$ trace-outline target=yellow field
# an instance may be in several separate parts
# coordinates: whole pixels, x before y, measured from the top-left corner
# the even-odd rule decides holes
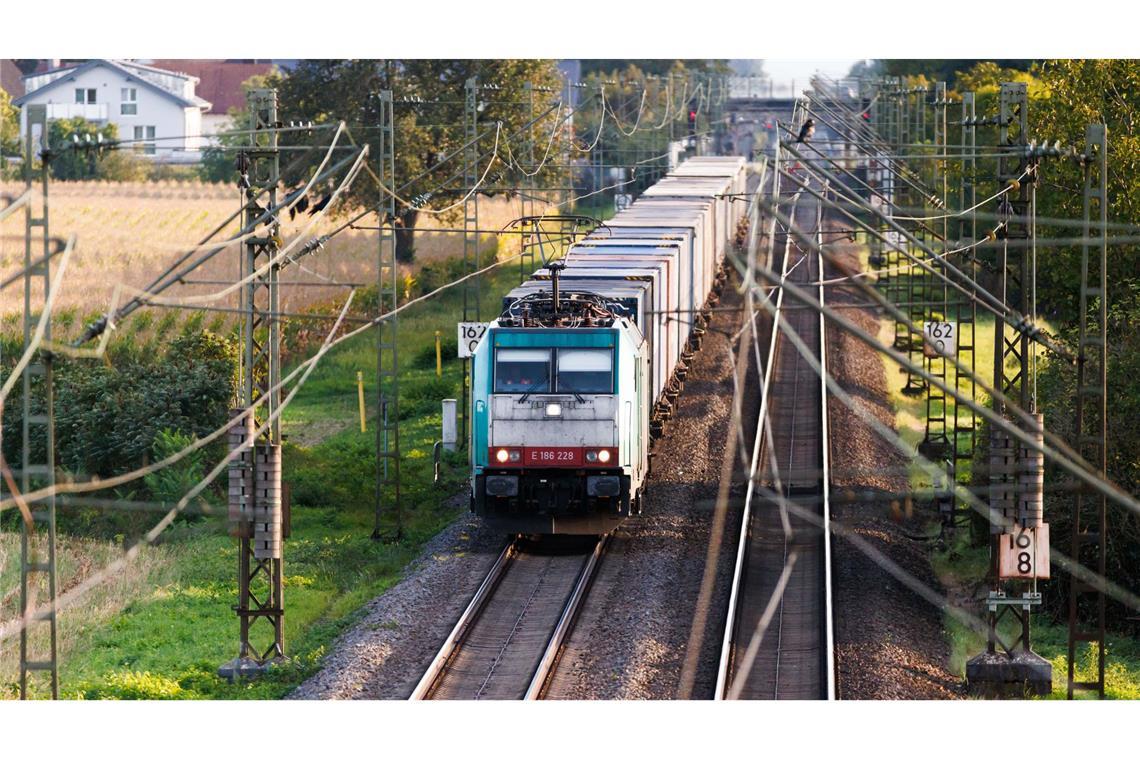
[[[148,183],[54,182],[50,191],[50,230],[55,235],[77,234],[78,242],[56,302],[58,311],[72,309],[83,315],[106,310],[116,283],[141,289],[180,255],[239,207],[238,189],[229,185],[170,181]],[[345,230],[325,248],[282,273],[282,281],[320,283],[328,281],[372,283],[375,278],[377,234],[374,230]],[[462,253],[462,235],[430,230],[457,225],[455,219],[421,215],[416,244],[418,264]],[[23,262],[24,213],[19,211],[0,224],[0,280],[19,270]],[[286,287],[282,289],[282,310],[290,311],[344,294],[342,287]],[[519,201],[480,198],[480,228],[499,229],[521,213]],[[218,255],[196,275],[196,279],[233,281],[239,270],[239,248],[235,245]],[[0,317],[13,318],[22,307],[22,289],[15,284],[0,292]],[[283,237],[287,244],[315,218],[303,213],[291,222],[286,218]],[[213,292],[223,285],[184,285],[166,292],[167,297]],[[332,230],[340,221],[326,217],[312,226],[305,238]],[[0,193],[16,196],[24,190],[20,183],[2,183]],[[236,295],[210,305],[235,307]],[[233,236],[239,227],[235,221],[218,238]],[[505,239],[499,251],[507,251],[511,244]],[[375,226],[374,217],[361,223]],[[483,250],[492,243],[489,235]]]

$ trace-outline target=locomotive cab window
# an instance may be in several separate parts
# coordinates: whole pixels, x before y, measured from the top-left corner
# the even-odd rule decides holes
[[[612,351],[608,349],[559,349],[557,356],[558,367],[557,380],[557,392],[595,393],[613,393],[612,364]]]
[[[550,381],[551,353],[550,349],[513,349],[501,348],[496,351],[495,376],[495,393],[520,393],[547,392],[551,390]]]

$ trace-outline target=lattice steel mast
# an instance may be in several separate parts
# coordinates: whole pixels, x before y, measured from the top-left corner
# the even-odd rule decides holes
[[[1107,126],[1092,123],[1086,130],[1083,167],[1084,172],[1080,302],[1076,410],[1076,442],[1078,453],[1105,477],[1107,470],[1107,209]],[[1072,700],[1075,689],[1095,691],[1103,699],[1105,691],[1105,669],[1106,599],[1102,588],[1071,577],[1069,601],[1067,696]],[[1072,516],[1071,559],[1104,579],[1106,571],[1106,500],[1103,495],[1086,493],[1083,489],[1076,494]],[[1097,655],[1097,678],[1092,681],[1075,681],[1075,671],[1078,642],[1089,642]],[[1089,313],[1094,307],[1096,312],[1092,320]],[[1086,625],[1091,616],[1092,626]]]
[[[277,92],[271,89],[252,89],[247,95],[250,123],[249,145],[238,154],[239,184],[244,193],[243,227],[260,231],[243,242],[241,275],[253,278],[241,289],[242,339],[238,406],[244,410],[263,398],[255,416],[258,428],[271,418],[266,430],[253,443],[249,455],[235,460],[231,467],[231,515],[236,516],[238,545],[238,604],[234,607],[240,622],[239,656],[221,667],[218,673],[228,678],[258,674],[271,664],[284,658],[283,541],[280,420],[275,416],[282,400],[279,386],[281,374],[278,263],[271,264],[281,244],[279,220],[273,215],[258,224],[266,209],[277,206],[277,188],[280,177]],[[252,435],[254,425],[248,425],[232,441]],[[257,198],[264,191],[267,206],[260,206]]]
[[[378,541],[382,536],[381,521],[389,491],[396,524],[394,538],[399,541],[403,534],[403,518],[401,494],[399,434],[399,391],[397,339],[398,333],[398,315],[395,311],[398,305],[399,288],[395,233],[396,213],[395,199],[394,136],[393,98],[390,89],[378,93],[379,121],[379,165],[378,178],[381,186],[378,210],[379,222],[377,281],[377,315],[392,314],[378,324],[376,336],[377,366],[376,382],[377,386],[376,465],[375,520],[372,538]]]
[[[56,496],[50,495],[38,503],[32,514],[32,527],[22,522],[20,571],[21,579],[20,608],[21,612],[19,689],[21,700],[29,697],[29,675],[36,672],[49,674],[52,699],[58,699],[56,516]],[[25,188],[31,191],[39,174],[41,196],[37,215],[34,200],[25,203],[25,236],[23,346],[25,351],[31,344],[40,313],[47,308],[51,289],[50,265],[51,241],[49,230],[49,182],[51,155],[46,105],[28,105],[27,110],[24,162]],[[26,494],[35,487],[53,487],[55,483],[55,449],[53,363],[51,352],[41,349],[22,373],[22,406],[20,487]],[[34,613],[37,593],[45,576],[49,599],[46,612]],[[36,633],[45,623],[48,637],[46,656],[34,654],[38,640]],[[46,546],[36,546],[35,531],[36,525],[47,526]],[[43,409],[36,410],[31,397],[37,386],[42,393]],[[46,317],[43,341],[51,341],[51,314]],[[33,257],[33,239],[41,240],[41,260]],[[37,129],[40,146],[40,166],[35,168]],[[43,288],[39,300],[32,296],[37,279]],[[37,448],[42,434],[43,451]]]

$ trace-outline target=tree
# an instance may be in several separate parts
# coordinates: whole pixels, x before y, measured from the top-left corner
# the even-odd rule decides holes
[[[528,135],[521,131],[528,118],[524,82],[553,91],[534,93],[536,117],[559,99],[560,81],[554,62],[549,60],[307,60],[274,81],[279,90],[282,119],[324,122],[340,119],[347,121],[357,142],[375,143],[377,132],[377,104],[372,95],[388,88],[396,95],[395,121],[396,133],[395,156],[398,193],[403,199],[414,199],[425,208],[439,209],[458,202],[471,188],[461,188],[462,154],[433,169],[440,160],[464,144],[464,86],[470,76],[501,89],[480,91],[479,123],[485,131],[498,120],[502,122],[498,161],[487,176],[486,194],[495,194],[495,187],[522,176],[506,167],[507,148],[518,161]],[[399,203],[396,224],[397,257],[406,263],[414,258],[414,231],[420,211]],[[379,197],[376,185],[364,178],[346,191],[345,206],[376,207]],[[555,127],[554,110],[534,127],[535,140],[541,145]],[[294,170],[285,180],[297,183],[306,178],[320,156]],[[550,184],[558,175],[558,168],[548,166],[535,177],[539,186]],[[489,155],[495,141],[493,130],[478,143],[481,152]],[[550,155],[557,158],[562,145],[561,130],[552,144]],[[378,171],[380,157],[374,152],[368,159],[373,169]],[[478,166],[479,174],[487,170],[488,155],[484,155]],[[327,134],[318,134],[313,141],[325,140]],[[537,151],[540,160],[546,146]]]
[[[732,73],[741,76],[766,77],[767,73],[764,68],[764,59],[733,59],[729,63]]]
[[[700,132],[707,128],[708,106],[706,89],[699,90],[696,98],[691,96],[703,74],[688,69],[678,60],[671,69],[662,72],[661,76],[672,74],[675,80],[672,89],[659,77],[651,77],[632,62],[622,69],[595,72],[586,77],[586,88],[575,119],[575,128],[579,143],[592,144],[596,137],[602,156],[610,163],[636,166],[636,175],[628,178],[635,181],[616,192],[632,192],[648,187],[667,163],[666,159],[635,164],[667,152],[670,137],[682,137],[690,109],[699,111]],[[603,123],[600,93],[604,87],[607,112]],[[588,152],[578,151],[577,156],[588,160]]]
[[[19,138],[19,109],[11,105],[11,96],[0,87],[0,156],[18,155],[20,151]]]
[[[49,127],[49,139],[55,153],[51,163],[52,175],[57,180],[82,180],[99,179],[111,181],[145,181],[147,174],[146,159],[136,157],[128,147],[99,150],[94,147],[100,137],[108,145],[118,138],[116,124],[108,123],[101,127],[80,117],[52,120]]]
[[[721,59],[582,59],[581,64],[581,71],[583,78],[592,75],[623,70],[632,66],[650,76],[666,76],[669,72],[679,68],[696,73],[710,73],[725,74],[730,72],[729,61]]]
[[[1034,61],[1027,59],[1005,59],[986,61],[971,59],[879,59],[874,62],[873,69],[879,74],[889,76],[900,76],[904,77],[923,76],[930,82],[945,81],[950,88],[956,86],[959,73],[969,71],[979,64],[989,64],[999,68],[1028,71],[1033,67]]]
[[[979,114],[994,114],[997,88],[1000,81],[1027,81],[1030,98],[1029,110],[1030,138],[1083,149],[1086,125],[1104,122],[1108,127],[1109,170],[1107,178],[1108,222],[1135,224],[1140,207],[1140,179],[1133,170],[1140,162],[1140,62],[1132,60],[1047,60],[1032,69],[1031,75],[1002,69],[994,63],[979,63],[959,79],[960,87],[972,87],[992,100]],[[1110,404],[1108,476],[1126,491],[1134,494],[1140,486],[1140,339],[1134,325],[1140,317],[1140,274],[1132,246],[1110,244],[1108,255],[1108,396]],[[1037,293],[1042,312],[1053,319],[1060,341],[1075,351],[1078,334],[1080,247],[1045,247],[1037,260]],[[1048,223],[1049,219],[1081,220],[1083,208],[1083,169],[1067,157],[1044,159],[1037,193],[1040,239],[1080,236],[1079,227]],[[1107,574],[1115,582],[1129,589],[1140,583],[1140,517],[1111,504],[1108,509]],[[1038,379],[1040,408],[1051,431],[1074,443],[1075,369],[1062,361],[1047,362]],[[1068,553],[1072,496],[1050,493],[1046,498],[1046,512],[1057,547]],[[1068,578],[1062,574],[1059,583],[1047,585],[1047,602],[1057,616],[1066,610]],[[1107,612],[1110,624],[1137,629],[1124,606],[1109,598]]]

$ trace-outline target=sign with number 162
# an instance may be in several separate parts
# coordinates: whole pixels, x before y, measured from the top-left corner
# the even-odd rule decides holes
[[[956,355],[957,341],[957,325],[953,322],[923,322],[924,335],[929,342],[924,342],[923,348],[924,356],[931,357],[939,356],[952,357]]]

